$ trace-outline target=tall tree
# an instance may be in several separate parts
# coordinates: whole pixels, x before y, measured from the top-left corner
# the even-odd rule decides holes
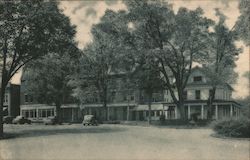
[[[62,104],[72,103],[76,103],[76,100],[72,97],[73,91],[71,85],[69,85],[70,78],[73,72],[74,74],[76,69],[75,64],[79,56],[77,54],[79,53],[77,48],[73,46],[70,48],[66,48],[66,45],[63,53],[50,53],[37,60],[34,61],[25,66],[23,74],[23,80],[25,80],[26,88],[27,92],[35,98],[39,103],[52,104],[56,106],[56,114],[58,122],[60,123],[62,122],[61,107]]]
[[[174,12],[170,5],[163,1],[152,1],[148,0],[142,1],[133,1],[125,1],[128,7],[131,21],[135,27],[136,40],[145,47],[153,54],[158,61],[159,65],[157,66],[165,80],[166,86],[170,93],[174,102],[180,110],[181,118],[185,118],[184,109],[184,91],[194,62],[206,53],[206,48],[208,33],[208,27],[214,23],[212,21],[204,17],[202,9],[198,8],[195,10],[191,11],[185,8],[180,8],[176,14]],[[174,84],[176,88],[172,88]]]
[[[62,11],[58,9],[57,2],[39,0],[33,1],[30,0],[26,1],[9,1],[0,1],[0,32],[1,62],[2,79],[1,82],[1,94],[0,117],[0,137],[4,136],[3,135],[2,115],[3,101],[6,86],[11,78],[26,64],[31,61],[38,58],[46,53],[60,50],[65,44],[73,40],[70,38],[75,32],[71,26],[68,18],[62,14]]]
[[[136,67],[135,72],[134,70],[132,79],[134,79],[136,85],[135,88],[141,90],[139,91],[145,94],[143,95],[146,95],[145,99],[142,100],[145,101],[146,101],[148,105],[148,123],[151,124],[151,107],[153,95],[153,93],[158,92],[164,90],[164,82],[160,74],[160,71],[157,69],[158,63],[155,59],[149,52],[145,58],[144,56],[144,60],[141,60],[142,64]]]
[[[108,120],[109,116],[108,115],[107,105],[109,97],[110,92],[114,81],[113,80],[121,71],[118,66],[119,61],[122,50],[120,41],[118,37],[123,37],[120,35],[124,32],[121,30],[126,30],[127,27],[124,28],[124,24],[123,26],[121,17],[125,14],[124,10],[117,13],[113,12],[114,11],[107,10],[104,16],[101,18],[101,22],[93,26],[92,29],[93,40],[90,44],[85,47],[83,51],[82,58],[80,59],[79,72],[75,79],[76,85],[77,83],[80,88],[77,89],[78,93],[85,92],[81,94],[86,95],[86,90],[88,95],[92,95],[97,93],[101,102],[102,102],[103,106],[106,111],[106,119]]]
[[[249,25],[250,17],[250,0],[240,0],[239,7],[240,13],[241,15],[239,16],[237,21],[236,24],[235,28],[240,37],[245,43],[248,47],[250,44],[250,23]]]
[[[226,85],[235,82],[237,75],[234,70],[235,65],[235,61],[238,57],[239,53],[241,52],[241,48],[238,48],[235,43],[237,39],[237,35],[235,31],[229,29],[225,24],[226,17],[217,9],[216,10],[216,15],[218,16],[219,20],[217,24],[216,23],[213,29],[214,31],[210,33],[209,40],[207,45],[208,47],[208,54],[207,55],[201,63],[203,64],[203,68],[204,72],[209,79],[209,82],[212,87],[212,88],[209,93],[208,102],[207,100],[208,111],[207,118],[211,120],[212,118],[212,107],[217,87],[221,85]]]

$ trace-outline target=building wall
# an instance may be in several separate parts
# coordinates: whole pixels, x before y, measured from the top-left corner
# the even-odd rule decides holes
[[[9,113],[10,115],[15,117],[19,115],[20,111],[20,85],[16,85],[12,84],[10,86],[10,99],[9,97],[10,101],[10,111]]]
[[[5,91],[4,102],[3,101],[4,109],[5,109],[3,115],[6,116],[10,116],[17,117],[15,116],[19,115],[20,109],[20,85],[13,84],[9,83],[6,87]]]

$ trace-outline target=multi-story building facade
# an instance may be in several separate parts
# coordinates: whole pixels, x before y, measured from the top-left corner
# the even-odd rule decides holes
[[[8,85],[6,86],[4,99],[3,104],[3,115],[6,116],[11,116],[15,117],[15,116],[19,115],[20,107],[20,85],[8,83]]]
[[[55,116],[57,115],[56,111],[56,107],[54,104],[50,104],[42,103],[27,90],[28,81],[26,81],[25,76],[26,75],[23,75],[21,80],[20,99],[21,104],[20,106],[20,110],[19,114],[29,119],[34,122],[42,122],[46,119],[51,116]],[[66,103],[68,104],[62,104],[61,109],[61,114],[63,122],[77,122],[81,120],[82,116],[81,114],[79,105],[73,103],[71,104]]]
[[[97,93],[85,99],[85,103],[80,105],[74,104],[66,104],[62,105],[62,117],[64,121],[71,122],[79,121],[85,114],[92,114],[101,120],[106,120],[106,116],[108,116],[108,120],[137,121],[146,121],[149,116],[147,95],[145,94],[143,90],[134,89],[133,87],[126,87],[127,80],[121,75],[116,77],[115,78],[115,85],[109,90],[107,104],[107,108],[104,108],[99,98]],[[185,101],[184,105],[186,117],[191,118],[193,114],[197,114],[199,119],[207,119],[207,101],[212,88],[208,78],[205,75],[200,68],[197,67],[193,69],[188,81],[184,94]],[[240,104],[232,100],[231,96],[232,96],[233,89],[228,83],[223,85],[218,85],[216,91],[212,110],[214,119],[219,119],[227,117],[238,117],[240,114]],[[20,115],[21,115],[34,121],[41,121],[50,116],[55,116],[57,113],[54,105],[40,104],[30,95],[26,89],[26,85],[25,79],[22,79],[21,92],[21,100]],[[175,103],[174,105],[171,95],[168,90],[162,88],[152,94],[151,115],[152,120],[159,120],[161,115],[165,115],[166,119],[180,119],[180,112]]]
[[[108,111],[108,118],[111,120],[147,120],[149,114],[147,102],[147,98],[143,91],[134,90],[128,94],[124,92],[124,88],[112,92],[112,99],[108,101],[107,107],[108,108],[104,110],[102,103],[98,103],[98,100],[92,101],[82,105],[81,108],[85,114],[93,114],[100,119],[105,119],[106,113],[105,115],[106,110]],[[192,71],[185,89],[184,95],[185,101],[184,105],[186,117],[190,119],[192,115],[197,114],[199,119],[207,119],[207,103],[209,95],[211,91],[212,87],[208,79],[199,67],[195,67]],[[232,100],[231,95],[232,97],[233,88],[228,84],[224,84],[222,85],[218,85],[215,94],[215,98],[212,110],[214,119],[219,119],[227,117],[238,117],[240,114],[240,104]],[[163,89],[153,94],[151,109],[151,114],[152,120],[159,120],[160,116],[164,113],[166,119],[180,119],[180,112],[175,103],[174,105],[171,95],[168,90]],[[122,77],[117,81],[122,81]]]

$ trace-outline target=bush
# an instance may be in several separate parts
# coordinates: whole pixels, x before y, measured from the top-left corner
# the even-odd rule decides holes
[[[246,138],[250,138],[250,119],[245,118],[242,118],[238,119],[226,119],[218,121],[213,122],[212,126],[214,131],[218,134],[221,135],[229,137],[237,137]]]

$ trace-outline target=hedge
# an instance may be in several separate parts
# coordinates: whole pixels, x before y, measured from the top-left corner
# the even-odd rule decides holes
[[[212,125],[213,129],[217,134],[228,137],[233,137],[246,138],[250,138],[250,119],[245,118],[242,118],[238,119],[225,119],[213,122]]]

